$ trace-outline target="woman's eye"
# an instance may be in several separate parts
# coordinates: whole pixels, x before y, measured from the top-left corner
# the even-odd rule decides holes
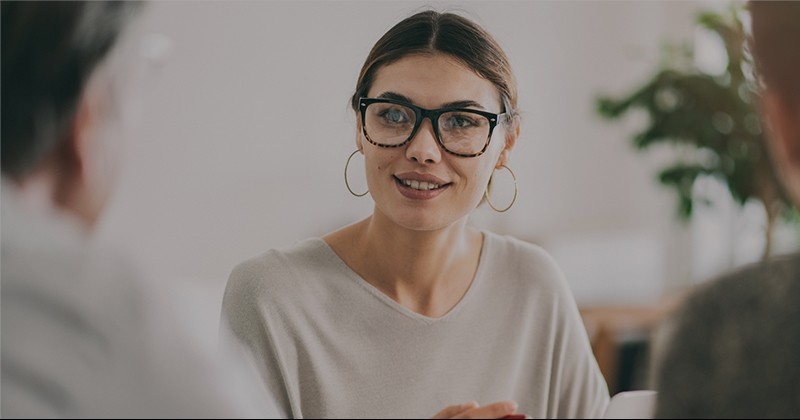
[[[399,124],[408,121],[406,114],[400,110],[396,109],[387,109],[380,115],[386,122],[394,124]]]
[[[447,117],[444,123],[444,128],[449,129],[454,129],[474,127],[479,125],[474,118],[470,116],[460,115],[454,115]]]

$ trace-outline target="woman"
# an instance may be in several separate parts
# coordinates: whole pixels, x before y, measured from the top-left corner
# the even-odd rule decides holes
[[[286,249],[274,250],[238,265],[231,275],[222,305],[236,336],[254,351],[268,387],[288,417],[429,417],[494,418],[518,412],[535,417],[600,417],[608,400],[608,391],[594,359],[574,302],[557,266],[542,249],[518,240],[477,230],[467,225],[468,215],[485,199],[495,209],[487,190],[494,170],[504,170],[519,133],[516,84],[506,56],[492,36],[471,21],[457,15],[425,11],[403,20],[378,40],[362,68],[351,103],[357,114],[357,152],[364,155],[368,188],[375,204],[372,216],[320,238],[308,239]]]

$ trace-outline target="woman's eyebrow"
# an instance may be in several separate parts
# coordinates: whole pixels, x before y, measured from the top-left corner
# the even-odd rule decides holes
[[[467,107],[479,108],[485,110],[483,106],[477,102],[470,100],[462,100],[460,101],[456,101],[443,104],[441,108],[469,108]]]
[[[480,103],[470,100],[462,100],[458,101],[455,101],[442,104],[440,108],[463,108],[472,107],[481,109],[485,109]],[[377,96],[381,99],[387,99],[400,101],[405,102],[411,104],[415,103],[409,98],[401,94],[395,92],[387,91],[389,92],[384,92]]]
[[[411,99],[403,95],[393,92],[389,91],[381,93],[378,97],[378,98],[383,99],[387,99],[400,101],[405,102],[411,104],[414,102]]]

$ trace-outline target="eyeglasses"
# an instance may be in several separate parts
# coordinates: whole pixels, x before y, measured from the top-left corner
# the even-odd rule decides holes
[[[472,109],[448,108],[429,110],[401,101],[390,99],[360,98],[359,105],[362,121],[362,129],[367,140],[374,145],[389,148],[400,147],[409,143],[426,117],[430,119],[436,139],[445,151],[460,157],[478,157],[486,151],[491,140],[492,132],[499,122],[507,122],[510,118],[508,113],[496,114]]]

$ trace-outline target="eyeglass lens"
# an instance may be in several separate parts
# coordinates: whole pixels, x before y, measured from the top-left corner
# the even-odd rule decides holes
[[[488,118],[482,115],[465,111],[447,111],[438,116],[437,127],[441,143],[446,150],[459,154],[473,154],[480,153],[484,148],[489,137],[490,125]],[[365,130],[372,141],[385,146],[394,146],[404,143],[411,135],[417,122],[415,110],[399,104],[377,102],[368,105],[365,111]]]

